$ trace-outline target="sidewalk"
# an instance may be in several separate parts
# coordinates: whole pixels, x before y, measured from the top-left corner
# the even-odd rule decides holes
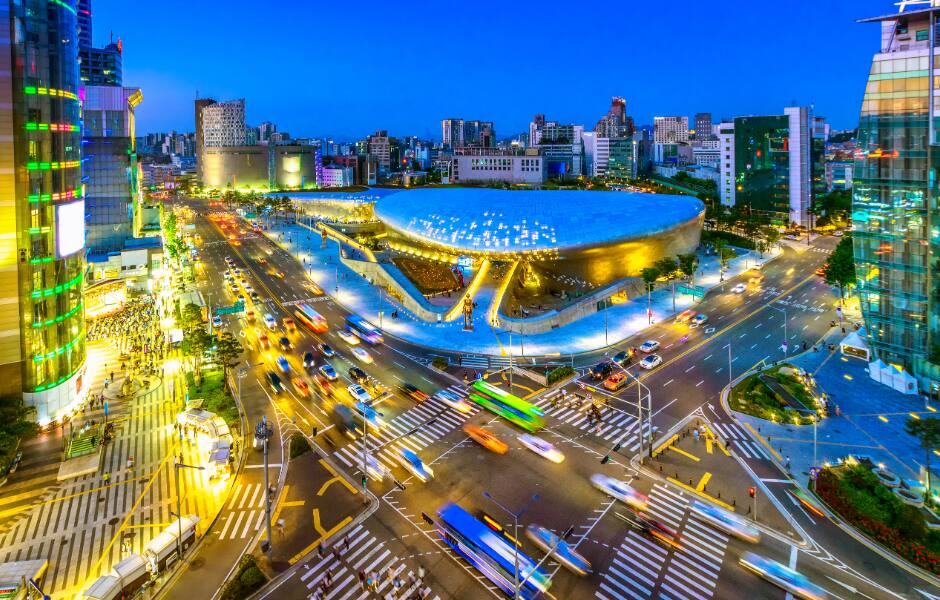
[[[463,331],[463,318],[449,323],[428,323],[414,317],[338,260],[338,244],[329,238],[326,248],[321,248],[321,237],[296,224],[272,224],[266,235],[305,265],[311,279],[348,309],[372,321],[387,333],[415,344],[457,352],[494,355],[509,354],[509,334],[497,333],[486,321],[486,303],[481,301],[473,317],[474,331]],[[512,336],[512,355],[519,356],[565,355],[591,351],[617,343],[648,327],[647,298],[639,297],[586,317],[576,322],[541,334]],[[674,310],[671,286],[665,286],[654,291],[651,297],[652,322],[658,322],[695,304],[691,296],[677,293]],[[730,261],[725,272],[726,280],[779,255],[780,248],[762,258],[755,252],[747,252]],[[721,284],[717,257],[703,257],[694,284],[708,291]],[[392,310],[398,310],[399,317],[395,319],[388,317]]]

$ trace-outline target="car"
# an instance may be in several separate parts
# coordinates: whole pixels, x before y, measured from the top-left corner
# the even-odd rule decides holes
[[[832,234],[836,237],[843,237],[844,235],[844,231],[842,230],[837,230]]]
[[[712,504],[699,501],[695,501],[692,506],[692,511],[696,513],[699,518],[708,522],[714,527],[741,540],[753,543],[759,543],[761,534],[759,530],[743,518],[738,515]]]
[[[360,386],[353,384],[346,389],[359,388],[356,392],[350,391],[354,398],[360,398],[354,403],[353,407],[354,411],[360,415],[360,419],[365,420],[373,429],[379,430],[385,426],[379,413],[371,406],[372,396]]]
[[[365,454],[365,473],[371,480],[380,481],[391,475],[391,471],[385,464],[380,461],[372,454]]]
[[[268,329],[273,330],[277,327],[277,323],[274,317],[269,313],[265,313],[263,317],[263,322],[264,320],[265,325]]]
[[[564,455],[549,442],[531,434],[522,434],[517,437],[521,444],[532,451],[554,463],[558,464],[564,461]]]
[[[310,393],[310,388],[308,384],[302,378],[296,377],[292,380],[293,387],[300,397],[309,397]]]
[[[621,372],[615,372],[606,379],[603,384],[605,388],[611,391],[616,391],[622,388],[627,382],[627,377],[625,373]]]
[[[507,444],[498,438],[492,433],[484,428],[468,424],[463,427],[464,432],[472,439],[487,449],[498,454],[505,454],[509,449]]]
[[[349,369],[348,374],[351,379],[359,383],[366,381],[368,377],[366,373],[361,369],[354,366]]]
[[[359,338],[350,332],[344,329],[341,329],[336,332],[342,340],[348,344],[352,346],[358,345],[360,342]]]
[[[260,301],[260,295],[255,291],[253,291],[249,294],[252,301],[256,302]]]
[[[826,266],[823,266],[816,269],[815,272],[816,275],[821,277],[825,277],[826,271]]]
[[[305,369],[309,369],[315,366],[315,358],[313,352],[308,351],[303,354],[302,361]]]
[[[788,234],[784,236],[784,239],[792,241],[798,241],[801,239],[800,236],[792,234]]]
[[[695,315],[695,311],[691,309],[687,309],[676,316],[675,322],[680,324],[684,324],[690,321]]]
[[[356,347],[352,349],[352,354],[359,360],[364,363],[369,364],[373,363],[373,359],[371,355],[364,349],[360,347]]]
[[[708,316],[703,313],[699,313],[691,320],[691,325],[697,327],[702,325],[708,321]]]
[[[276,359],[276,363],[279,369],[284,373],[289,373],[290,367],[288,360],[283,355],[279,355]]]
[[[268,336],[265,334],[260,334],[258,337],[258,342],[262,349],[270,349],[270,342]]]
[[[285,336],[281,336],[279,339],[279,343],[281,348],[286,351],[290,350],[292,347],[290,340]]]
[[[742,283],[738,283],[740,284],[737,284],[731,288],[731,292],[737,294],[741,294],[745,292],[747,288],[746,284]]]
[[[237,295],[239,292],[239,288],[237,284],[233,283],[232,283],[229,288],[230,292],[234,295]]]
[[[645,354],[649,354],[656,351],[660,348],[660,342],[656,340],[646,340],[638,349]]]
[[[623,520],[631,523],[639,528],[653,538],[669,546],[680,549],[680,537],[678,532],[661,521],[642,511],[637,511],[631,516],[627,516],[618,512],[616,515]]]
[[[472,407],[466,400],[449,390],[444,389],[437,392],[434,396],[436,398],[451,408],[465,414],[472,412]]]
[[[398,462],[413,475],[423,482],[426,482],[433,478],[433,471],[429,466],[425,465],[415,452],[407,448],[401,448],[397,456]]]
[[[804,575],[777,562],[750,552],[745,552],[739,560],[739,564],[747,570],[763,578],[791,594],[796,598],[803,600],[822,600],[830,597],[826,590],[813,583]]]
[[[333,391],[333,387],[327,378],[320,374],[315,374],[312,379],[315,385],[322,394],[326,396],[331,396]]]
[[[274,270],[272,274],[278,278],[280,279],[284,279],[286,273],[282,270]]]
[[[285,317],[283,320],[283,324],[286,330],[291,332],[296,331],[296,323],[293,318],[289,317]]]
[[[335,354],[335,352],[331,346],[325,343],[317,344],[317,348],[322,355],[326,357],[333,357]]]
[[[276,373],[272,371],[267,371],[267,378],[272,390],[275,394],[283,392],[284,388],[282,382],[280,378]]]
[[[647,370],[652,369],[658,366],[663,362],[661,356],[654,354],[645,357],[639,363],[640,367]]]
[[[591,476],[591,482],[596,488],[635,509],[635,510],[646,511],[649,501],[648,497],[642,494],[637,491],[627,483],[608,476],[603,474],[598,473]]]
[[[212,325],[217,328],[222,327],[223,323],[222,319],[219,315],[215,315],[212,320]]]
[[[408,383],[403,383],[400,387],[401,392],[405,395],[415,400],[420,402],[426,400],[430,396],[412,384]]]
[[[605,361],[598,364],[591,368],[590,373],[593,379],[598,380],[602,380],[609,376],[609,375],[613,370],[613,365],[609,362]]]
[[[765,275],[758,273],[751,276],[748,281],[749,284],[755,287],[759,287],[765,279]]]
[[[592,573],[592,568],[590,562],[576,551],[565,541],[545,527],[535,524],[529,524],[526,529],[526,536],[545,553],[550,553],[555,560],[576,574],[585,575]]]
[[[263,257],[258,258],[257,261],[259,265],[265,265],[267,264],[267,260],[266,258],[262,256]]]
[[[250,323],[256,322],[255,321],[256,316],[254,311],[253,310],[249,310],[245,312],[246,320]]]
[[[623,366],[630,363],[631,357],[629,352],[625,351],[621,351],[616,354],[611,360],[618,365]]]
[[[339,378],[337,373],[333,367],[329,363],[325,363],[318,368],[319,373],[325,377],[329,381],[335,381]]]
[[[253,287],[245,282],[244,286],[246,294],[247,292],[250,296],[250,294],[255,291]],[[240,277],[243,283],[247,280],[246,279],[243,274]]]
[[[307,285],[307,289],[315,296],[320,296],[324,295],[324,291],[316,284],[311,282]]]

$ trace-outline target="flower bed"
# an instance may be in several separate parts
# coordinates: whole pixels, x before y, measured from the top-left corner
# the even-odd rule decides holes
[[[940,575],[940,535],[936,532],[927,530],[923,513],[916,508],[903,503],[866,468],[860,465],[823,469],[815,481],[815,491],[830,507],[849,523],[901,557],[930,572]]]
[[[812,424],[812,417],[801,413],[793,408],[764,382],[760,379],[761,373],[756,373],[747,377],[733,388],[729,396],[730,409],[770,421],[792,424]],[[774,375],[775,371],[765,371],[763,375],[772,375],[779,380],[780,374]]]

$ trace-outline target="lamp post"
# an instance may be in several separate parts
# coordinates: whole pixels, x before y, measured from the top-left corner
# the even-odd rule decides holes
[[[651,390],[636,376],[624,367],[616,362],[611,361],[612,364],[618,368],[629,377],[634,380],[637,386],[637,407],[639,430],[639,439],[640,445],[639,452],[641,465],[644,458],[644,441],[643,400],[646,399],[647,409],[646,416],[647,414],[646,430],[649,431],[650,439],[648,448],[652,453],[652,428],[651,419],[652,415],[651,400]],[[628,434],[629,433],[625,432],[615,443],[612,452],[619,450]],[[602,463],[606,463],[609,458],[610,454],[608,454],[602,459]],[[645,389],[645,398],[643,393]]]
[[[175,484],[176,490],[178,530],[177,543],[178,560],[182,560],[182,549],[181,545],[182,535],[182,521],[181,506],[180,479],[179,469],[185,468],[202,471],[205,467],[199,466],[189,465],[182,462],[182,455],[180,454],[174,464],[175,470]]]
[[[489,492],[484,491],[483,496],[494,503],[506,513],[512,517],[514,525],[514,557],[514,598],[518,600],[520,596],[519,561],[518,524],[519,520],[524,513],[532,504],[540,499],[539,494],[534,494],[521,509],[515,512],[511,511],[494,498]]]
[[[267,550],[262,544],[262,550],[266,552],[270,558],[270,552],[272,543],[271,524],[271,507],[272,501],[269,480],[269,466],[268,455],[269,439],[274,434],[273,430],[267,423],[266,416],[263,415],[261,420],[255,428],[255,439],[263,444],[264,464],[265,505],[266,521],[267,543]]]

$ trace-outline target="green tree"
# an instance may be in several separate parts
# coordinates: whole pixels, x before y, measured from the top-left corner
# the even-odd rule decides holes
[[[824,278],[827,284],[839,286],[840,294],[840,303],[844,302],[844,291],[847,286],[854,285],[856,281],[856,273],[851,236],[847,235],[841,239],[838,245],[831,254],[827,263],[824,269]]]
[[[243,352],[243,347],[236,337],[227,331],[222,331],[217,337],[215,344],[216,346],[216,352],[219,359],[223,366],[223,372],[227,373],[228,369],[238,364],[239,358]]]
[[[728,252],[730,250],[727,246],[727,242],[720,238],[716,240],[715,247],[718,258],[720,269],[720,281],[724,281],[724,274],[728,262],[734,255],[732,250],[730,256]]]
[[[694,276],[699,264],[698,254],[692,253],[679,254],[677,257],[679,269],[687,279],[690,285],[694,285]]]
[[[921,446],[924,451],[926,476],[925,496],[925,500],[929,500],[929,493],[931,489],[930,460],[930,456],[934,450],[940,449],[940,419],[936,418],[919,418],[909,417],[905,423],[904,428],[907,433],[917,438]]]
[[[192,302],[183,307],[181,314],[181,325],[184,332],[188,332],[198,327],[203,327],[203,315],[202,308]]]
[[[678,273],[678,264],[675,258],[668,256],[659,260],[654,263],[654,267],[659,271],[662,277],[665,277],[672,286],[673,312],[676,310],[676,293],[675,280]]]
[[[22,440],[34,436],[39,430],[38,426],[33,420],[35,416],[34,409],[25,405],[21,396],[0,397],[0,473],[5,473],[13,459],[17,448]]]
[[[648,294],[648,322],[651,322],[651,292],[654,285],[660,274],[659,270],[654,266],[642,269],[641,276],[646,285]]]

